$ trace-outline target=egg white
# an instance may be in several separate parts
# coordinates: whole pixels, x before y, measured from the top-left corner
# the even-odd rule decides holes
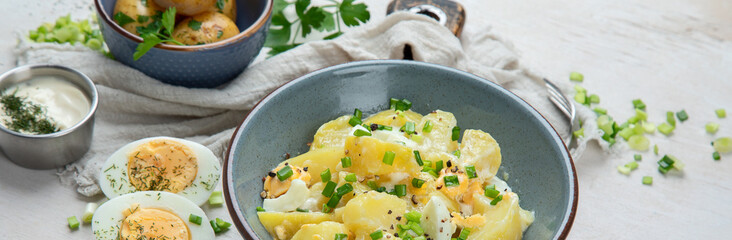
[[[159,191],[141,191],[120,196],[104,203],[96,210],[92,219],[92,229],[96,240],[114,240],[118,239],[122,222],[125,218],[123,212],[138,203],[140,208],[154,208],[168,211],[176,215],[186,223],[192,240],[214,239],[215,235],[207,217],[202,209],[189,200],[176,194]],[[190,214],[199,215],[202,219],[201,226],[188,221]]]
[[[121,195],[138,191],[129,181],[128,172],[128,156],[136,147],[150,141],[157,140],[169,140],[178,142],[190,148],[195,155],[198,161],[198,170],[195,178],[191,185],[176,194],[188,199],[199,206],[205,203],[217,185],[221,175],[219,160],[208,148],[198,143],[182,139],[167,137],[151,137],[132,142],[115,151],[107,160],[101,169],[99,179],[99,184],[102,191],[110,200]]]

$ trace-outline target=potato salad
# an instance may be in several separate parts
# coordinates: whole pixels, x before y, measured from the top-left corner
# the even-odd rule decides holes
[[[534,220],[534,213],[519,207],[519,196],[502,180],[495,176],[501,163],[500,146],[490,134],[480,130],[467,129],[462,132],[453,113],[438,110],[422,115],[410,110],[412,102],[391,98],[390,108],[367,117],[357,108],[352,115],[342,116],[324,124],[317,130],[308,152],[280,163],[263,177],[263,206],[257,208],[260,221],[274,239],[367,239],[459,240],[488,239],[521,239],[523,232]]]

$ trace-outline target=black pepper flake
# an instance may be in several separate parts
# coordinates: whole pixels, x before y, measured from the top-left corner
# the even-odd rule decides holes
[[[396,119],[396,116],[393,116],[393,119]]]
[[[452,164],[450,160],[448,160],[446,164],[448,168],[452,167]]]
[[[374,131],[378,129],[378,124],[372,123],[370,126],[371,131]]]
[[[396,219],[398,221],[399,221],[403,218],[401,216],[397,216]]]
[[[394,225],[392,224],[391,223],[390,229],[394,230],[392,229],[394,229]]]
[[[289,153],[285,153],[285,159],[289,159],[290,158],[290,154]]]
[[[286,166],[290,164],[286,162],[284,165]],[[289,155],[289,154],[288,153],[288,155]]]
[[[439,185],[435,188],[438,190],[440,190],[442,187],[442,185]]]
[[[269,172],[268,175],[268,176],[273,177],[277,176],[275,175],[277,174],[273,172]]]
[[[458,171],[458,167],[456,165],[451,171],[454,173],[456,173]]]
[[[306,173],[308,171],[308,167],[304,167],[303,169]]]
[[[392,214],[392,210],[390,210],[389,209],[388,214]]]
[[[443,232],[443,227],[440,227],[439,232]]]
[[[417,203],[418,205],[418,202],[416,198],[416,195],[412,195],[411,199],[412,203],[416,205]]]
[[[394,233],[395,238],[396,237],[399,237],[399,234],[398,233]]]

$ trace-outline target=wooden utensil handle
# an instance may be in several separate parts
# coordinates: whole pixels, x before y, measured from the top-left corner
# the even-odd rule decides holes
[[[451,30],[455,35],[459,37],[465,21],[465,10],[461,4],[450,0],[394,0],[387,6],[387,15],[397,11],[408,11],[429,16],[444,24],[444,26]]]

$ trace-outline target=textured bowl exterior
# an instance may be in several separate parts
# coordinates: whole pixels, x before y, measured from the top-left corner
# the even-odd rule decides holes
[[[306,143],[311,142],[314,134],[320,125],[341,115],[351,114],[354,108],[358,108],[368,115],[388,108],[388,98],[407,98],[413,102],[412,110],[424,114],[437,109],[453,112],[461,129],[479,129],[489,132],[500,144],[503,159],[498,175],[508,174],[507,182],[520,197],[521,207],[536,212],[536,220],[525,232],[524,239],[565,239],[571,227],[577,204],[577,187],[576,176],[572,159],[560,137],[549,123],[533,108],[514,94],[493,83],[468,73],[437,65],[419,62],[391,60],[377,60],[344,64],[316,71],[285,84],[258,103],[235,132],[224,165],[224,188],[231,216],[240,232],[247,239],[272,239],[259,221],[256,212],[256,207],[261,205],[262,177],[282,160],[285,153],[295,156],[308,150]]]
[[[137,61],[133,61],[133,54],[141,39],[125,31],[112,20],[116,0],[95,0],[100,27],[106,43],[112,55],[122,63],[138,70],[149,76],[169,84],[195,88],[213,88],[228,82],[240,74],[259,53],[264,44],[272,10],[272,0],[237,0],[237,14],[236,25],[242,31],[233,41],[195,46],[182,47],[178,46],[154,47]]]

